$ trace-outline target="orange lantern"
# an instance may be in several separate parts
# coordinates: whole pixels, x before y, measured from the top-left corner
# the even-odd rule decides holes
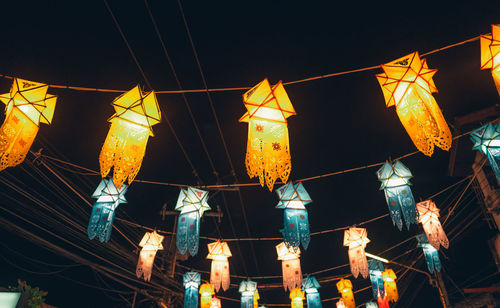
[[[230,276],[228,258],[232,256],[231,252],[226,242],[217,241],[212,243],[208,244],[208,248],[209,252],[207,259],[212,259],[211,269],[210,282],[215,290],[215,292],[218,292],[221,286],[224,291],[228,290],[230,283]]]
[[[492,25],[492,33],[487,35],[481,35],[480,39],[481,53],[481,69],[490,69],[497,89],[500,95],[500,25]]]
[[[439,250],[441,244],[444,248],[449,248],[449,241],[445,233],[439,220],[439,210],[435,204],[432,200],[426,200],[416,204],[419,215],[419,222],[422,223],[423,228],[427,236],[429,242],[435,249]]]
[[[396,281],[395,281],[397,277],[392,269],[386,269],[382,274],[382,275],[384,282],[384,286],[385,294],[389,302],[396,302],[398,299],[398,292],[397,288]]]
[[[162,242],[165,237],[160,235],[155,231],[151,232],[146,232],[146,233],[139,244],[140,247],[142,247],[139,258],[136,270],[136,274],[139,279],[143,275],[145,281],[150,281],[152,270],[153,265],[156,253],[159,250],[163,250]]]
[[[350,280],[341,278],[341,280],[336,284],[338,291],[341,295],[344,304],[346,308],[354,308],[356,307],[352,289],[352,284]]]
[[[282,267],[283,283],[285,290],[292,290],[297,287],[300,287],[302,283],[302,275],[300,261],[300,247],[295,250],[291,247],[289,248],[282,242],[276,246],[278,256],[278,260],[282,260]]]
[[[260,296],[258,291],[257,288],[253,294],[253,304],[254,306],[252,307],[257,308],[258,306],[258,301],[260,298]]]
[[[205,283],[200,286],[199,293],[201,295],[200,304],[201,308],[211,308],[212,302],[212,295],[214,295],[214,291],[211,284],[209,283]]]
[[[367,259],[365,253],[365,247],[370,241],[367,237],[367,232],[365,228],[350,228],[347,230],[345,230],[344,236],[344,240],[343,245],[349,247],[348,252],[349,260],[351,271],[354,277],[357,278],[360,272],[364,278],[367,278],[369,273]]]
[[[291,308],[303,308],[303,300],[305,299],[304,295],[305,293],[301,289],[297,287],[298,288],[293,289],[290,293],[291,304]]]

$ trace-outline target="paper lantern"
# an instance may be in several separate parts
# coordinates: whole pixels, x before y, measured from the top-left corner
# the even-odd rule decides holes
[[[204,212],[211,209],[207,202],[208,198],[208,192],[206,191],[191,187],[181,189],[175,209],[180,212],[178,219],[176,239],[176,245],[180,253],[184,255],[188,249],[192,257],[197,254],[199,246],[199,238],[200,220]]]
[[[5,112],[6,117],[4,122],[0,128],[0,170],[10,167],[16,166],[23,162],[38,132],[40,123],[51,124],[52,119],[55,108],[57,97],[47,93],[48,89],[48,85],[41,83],[15,78],[14,79],[9,93],[0,95],[0,99],[6,106]]]
[[[249,280],[248,280],[240,282],[239,290],[238,290],[241,295],[241,308],[255,308],[254,304],[255,298],[254,300],[254,295],[257,291],[257,283],[253,281]]]
[[[107,176],[113,166],[113,181],[118,188],[128,179],[129,184],[133,181],[140,169],[145,152],[149,136],[153,136],[152,126],[160,122],[161,116],[159,107],[154,92],[144,93],[138,85],[131,90],[117,97],[112,103],[116,113],[110,118],[111,126],[101,151],[99,159],[101,174],[103,178]]]
[[[191,271],[187,272],[183,275],[183,285],[185,289],[184,302],[184,308],[198,308],[198,289],[201,282],[201,278],[200,274],[196,272]]]
[[[305,299],[304,295],[304,291],[303,291],[298,287],[294,289],[290,292],[291,306],[291,308],[303,308],[303,300]]]
[[[418,246],[422,248],[423,250],[427,265],[430,273],[434,273],[434,271],[440,272],[441,270],[441,262],[439,256],[438,250],[433,247],[429,242],[426,235],[424,234],[421,234],[417,235]]]
[[[283,283],[285,290],[292,290],[297,287],[300,287],[302,283],[302,275],[300,261],[300,249],[295,250],[287,248],[284,241],[276,246],[278,256],[278,260],[282,260],[282,267]]]
[[[481,35],[480,39],[481,53],[481,69],[490,69],[497,89],[500,95],[500,25],[492,25],[492,33],[487,35]]]
[[[139,244],[140,247],[142,247],[139,258],[136,270],[136,274],[139,279],[143,275],[145,281],[150,281],[155,256],[158,250],[163,250],[162,242],[165,237],[160,235],[155,231],[151,232],[146,232],[144,236]]]
[[[349,247],[348,252],[349,260],[351,271],[354,277],[357,278],[360,273],[364,278],[368,278],[368,266],[367,259],[365,253],[365,247],[370,241],[367,237],[367,232],[365,228],[350,228],[347,230],[345,230],[344,236],[344,240],[343,245]]]
[[[339,300],[338,302],[337,300],[336,307],[339,308],[347,308],[342,298],[340,299]]]
[[[447,237],[445,233],[439,220],[439,210],[431,199],[417,203],[416,205],[419,213],[419,221],[422,225],[428,240],[431,245],[435,248],[439,250],[440,245],[446,248],[450,247],[449,246],[449,242]]]
[[[252,178],[258,176],[262,186],[266,184],[270,191],[278,177],[286,184],[291,170],[291,157],[290,152],[287,122],[287,118],[296,114],[291,102],[281,82],[272,87],[267,79],[264,80],[245,93],[243,97],[244,104],[248,111],[238,120],[241,122],[249,122],[247,149],[245,162],[248,175]]]
[[[200,286],[199,291],[200,296],[201,294],[200,304],[200,308],[209,308],[211,307],[212,299],[212,295],[214,295],[215,294],[212,286],[210,283],[205,283]]]
[[[384,282],[384,288],[387,299],[391,302],[396,302],[398,299],[398,292],[396,282],[396,275],[392,269],[386,269],[382,274],[382,275]]]
[[[218,292],[221,286],[224,291],[228,290],[230,283],[230,276],[228,258],[232,256],[231,252],[226,242],[217,241],[212,243],[208,244],[208,248],[209,252],[207,259],[212,259],[211,268],[210,278],[210,282],[215,290],[215,292]]]
[[[378,307],[377,303],[370,301],[371,302],[367,302],[365,305],[366,308],[378,308]]]
[[[377,301],[378,305],[379,308],[390,308],[389,303],[387,296],[384,295],[384,296],[379,293],[377,297]]]
[[[487,156],[490,165],[493,170],[498,182],[500,183],[500,124],[487,124],[476,130],[471,133],[471,139],[474,144],[472,149],[481,151],[485,155]]]
[[[258,307],[258,301],[260,298],[260,296],[258,290],[256,289],[253,295],[253,304],[254,306],[252,307]]]
[[[380,293],[381,296],[385,296],[384,282],[382,274],[385,270],[384,266],[381,261],[377,260],[369,260],[368,263],[370,280],[372,285],[372,292],[375,299],[377,298]]]
[[[350,280],[341,278],[340,281],[336,284],[338,291],[341,295],[344,304],[346,308],[354,308],[356,307],[353,293],[352,288],[352,284]]]
[[[291,182],[277,189],[276,191],[280,199],[277,208],[284,209],[284,228],[280,230],[283,235],[284,243],[289,247],[297,250],[301,242],[304,249],[307,249],[310,239],[310,235],[308,217],[308,213],[304,205],[311,203],[312,201],[309,195],[301,182],[294,184]]]
[[[394,106],[401,122],[415,145],[419,151],[428,156],[432,156],[435,145],[446,151],[451,147],[452,139],[450,130],[432,93],[438,91],[431,77],[438,71],[435,69],[429,69],[425,59],[420,59],[418,52],[415,52],[406,56],[380,66],[384,72],[376,75],[383,92],[387,107]]]
[[[221,308],[221,302],[219,298],[213,297],[215,298],[212,298],[211,304],[210,308]]]
[[[314,276],[309,276],[304,279],[302,286],[302,287],[306,294],[307,303],[307,307],[310,308],[322,308],[321,300],[320,295],[318,290],[320,287],[320,285],[317,280]]]
[[[417,212],[413,195],[409,185],[411,185],[410,180],[412,175],[409,169],[400,161],[396,161],[395,163],[387,162],[377,171],[377,176],[381,184],[380,189],[384,191],[389,210],[393,224],[397,226],[401,231],[403,224],[402,219],[403,217],[407,228],[409,229],[411,224],[417,224]]]
[[[102,179],[92,196],[93,198],[97,198],[92,210],[87,230],[89,239],[92,239],[96,237],[102,242],[108,242],[111,235],[116,208],[121,204],[127,202],[125,196],[128,186],[123,184],[118,190],[111,179]]]

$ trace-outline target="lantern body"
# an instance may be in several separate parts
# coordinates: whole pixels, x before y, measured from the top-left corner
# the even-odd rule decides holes
[[[384,72],[376,76],[382,89],[385,99],[387,108],[394,105],[399,118],[413,142],[419,151],[428,156],[432,156],[435,145],[447,151],[451,146],[452,139],[450,130],[432,94],[437,91],[432,77],[438,71],[434,69],[429,69],[425,59],[420,59],[418,51],[381,66]]]
[[[310,308],[322,308],[321,300],[320,295],[318,290],[320,287],[320,285],[317,280],[314,276],[309,276],[304,279],[304,284],[303,282],[302,287],[306,294],[307,303],[307,307]]]
[[[38,132],[40,123],[50,124],[54,113],[57,97],[47,93],[48,89],[48,85],[16,78],[15,77],[9,93],[0,95],[0,99],[6,106],[5,112],[6,116],[5,120],[0,129],[0,170],[10,167],[16,166],[23,162]]]
[[[500,182],[500,124],[490,124],[492,123],[485,125],[471,133],[471,139],[474,144],[472,149],[481,151],[485,155],[487,156],[490,165],[493,170],[499,184]]]
[[[142,247],[139,258],[136,270],[136,274],[139,279],[143,275],[145,281],[150,281],[152,270],[153,265],[156,253],[159,250],[163,250],[162,241],[165,238],[154,231],[152,232],[146,232],[146,233],[139,244],[140,247]]]
[[[260,298],[260,296],[258,290],[256,290],[253,296],[253,303],[254,307],[258,307],[258,301]]]
[[[192,257],[197,254],[199,246],[199,236],[200,220],[204,212],[211,209],[207,202],[208,198],[208,192],[191,187],[186,188],[188,189],[181,189],[175,209],[180,212],[178,219],[176,239],[176,245],[180,253],[184,255],[188,250]]]
[[[215,297],[213,298],[212,299],[212,300],[210,308],[221,308],[221,303],[220,299],[219,299]]]
[[[391,269],[386,269],[382,274],[382,275],[384,282],[384,288],[387,299],[391,302],[396,302],[398,299],[398,292],[396,282],[396,278],[397,278],[393,270]]]
[[[93,207],[87,230],[89,239],[92,239],[96,237],[102,242],[108,242],[110,238],[115,214],[115,211],[119,204],[126,203],[125,194],[127,190],[127,185],[122,185],[118,190],[111,179],[102,179],[95,192],[93,193],[92,197],[97,199],[97,200]]]
[[[431,245],[435,248],[439,250],[440,245],[446,248],[450,247],[449,246],[449,242],[447,237],[445,233],[439,220],[439,210],[431,199],[417,203],[417,207],[419,214],[419,221],[422,225],[428,240]]]
[[[370,241],[367,237],[367,232],[365,228],[350,228],[347,230],[345,230],[344,236],[344,240],[343,245],[349,247],[348,252],[349,260],[351,271],[354,277],[357,278],[360,273],[364,278],[368,278],[368,266],[367,259],[365,253],[365,247]]]
[[[276,246],[278,256],[278,260],[282,260],[282,267],[283,283],[285,290],[292,290],[297,287],[300,287],[302,283],[302,275],[300,261],[300,249],[295,250],[287,248],[284,241]]]
[[[304,295],[304,291],[303,291],[298,287],[294,289],[290,292],[291,306],[291,308],[303,308],[303,300],[305,299]]]
[[[215,292],[218,292],[221,286],[224,291],[228,290],[230,283],[230,276],[228,258],[232,256],[229,248],[226,242],[217,241],[212,243],[208,244],[208,248],[209,252],[207,259],[212,259],[211,268],[210,278],[210,282],[214,288]]]
[[[416,236],[418,241],[418,246],[422,248],[423,250],[427,265],[430,273],[434,273],[434,271],[440,272],[441,270],[441,264],[438,251],[430,244],[425,234],[420,234]]]
[[[341,295],[344,304],[346,308],[355,308],[356,306],[352,289],[352,284],[350,280],[341,278],[341,280],[336,284],[338,291]]]
[[[384,296],[379,293],[377,297],[377,301],[378,305],[379,308],[390,308],[389,303],[387,296],[384,295]]]
[[[338,302],[337,300],[336,307],[339,308],[346,308],[346,306],[342,298],[341,299],[340,298]]]
[[[481,35],[480,39],[481,51],[481,69],[490,69],[497,89],[500,95],[500,25],[492,25],[492,31],[491,35]]]
[[[377,295],[385,296],[384,283],[383,277],[382,274],[385,270],[385,269],[381,261],[375,260],[369,260],[368,263],[369,269],[369,273],[372,286],[372,292],[375,299],[377,299]]]
[[[276,191],[280,199],[277,208],[284,209],[284,228],[280,230],[283,235],[285,245],[290,248],[291,246],[295,251],[302,242],[303,249],[307,249],[310,239],[310,234],[308,218],[308,213],[304,205],[311,203],[312,201],[309,195],[301,182],[294,184],[291,182],[277,189]]]
[[[201,281],[201,277],[199,273],[190,271],[192,272],[186,272],[183,276],[183,285],[185,289],[184,302],[184,308],[198,308],[198,289],[200,285]]]
[[[147,143],[149,136],[153,136],[152,126],[160,122],[160,110],[154,92],[145,93],[137,86],[115,99],[112,103],[116,113],[110,118],[111,126],[101,151],[99,159],[100,163],[101,174],[104,179],[113,167],[113,181],[118,188],[128,179],[129,184],[133,181],[140,169],[145,152]]]
[[[241,308],[256,308],[258,307],[254,306],[255,300],[255,296],[254,296],[257,292],[257,283],[253,281],[249,280],[248,280],[240,282],[239,290],[238,290],[241,295]]]
[[[378,308],[378,307],[377,303],[370,301],[372,302],[367,302],[365,306],[367,308]]]
[[[401,231],[403,224],[403,217],[408,230],[411,224],[417,224],[417,211],[413,195],[409,185],[411,185],[410,180],[412,176],[411,172],[404,164],[397,160],[395,163],[386,162],[377,172],[377,176],[381,184],[380,189],[384,191],[389,210],[393,224],[397,226]]]
[[[200,302],[200,308],[211,308],[212,300],[212,296],[214,293],[214,291],[210,283],[205,283],[200,286],[199,293],[201,297]]]
[[[265,79],[244,94],[243,99],[247,112],[238,120],[241,122],[249,122],[247,150],[245,162],[248,175],[252,178],[258,176],[262,186],[266,184],[270,191],[278,177],[286,184],[291,170],[291,158],[289,146],[287,119],[290,115],[295,115],[295,111],[281,82],[272,87],[267,79]]]

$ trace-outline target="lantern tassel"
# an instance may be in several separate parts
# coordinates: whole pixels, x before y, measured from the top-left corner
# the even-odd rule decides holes
[[[198,291],[197,289],[193,287],[190,287],[185,290],[184,303],[184,307],[187,308],[197,308],[198,306]]]
[[[230,283],[230,279],[229,264],[227,260],[213,260],[211,264],[211,271],[210,282],[214,288],[217,293],[221,286],[224,291],[228,290]]]
[[[403,217],[406,224],[407,229],[409,229],[411,224],[417,224],[417,212],[415,202],[409,185],[400,185],[402,186],[390,187],[386,187],[384,190],[391,217],[394,225],[396,225],[401,231],[403,226],[402,219]]]
[[[441,264],[438,252],[434,247],[430,246],[431,247],[424,247],[423,249],[427,265],[430,272],[430,273],[434,273],[434,269],[435,270],[440,273],[441,269]]]
[[[319,292],[306,292],[307,306],[309,308],[322,308],[321,300]]]
[[[253,295],[245,295],[241,296],[241,308],[254,308],[254,300]]]
[[[351,267],[351,271],[354,277],[357,278],[360,273],[364,278],[368,277],[368,266],[367,259],[365,254],[364,247],[360,246],[355,246],[357,247],[349,248],[348,250],[348,254],[350,262]]]
[[[114,203],[99,203],[94,204],[92,211],[87,231],[88,232],[88,236],[91,240],[96,237],[102,242],[108,242],[110,238],[114,220],[115,214],[115,210],[118,206],[118,202]]]
[[[380,294],[377,295],[378,308],[390,308],[388,299],[387,297]]]
[[[139,258],[136,270],[136,274],[139,279],[143,274],[144,276],[144,280],[146,281],[150,281],[152,272],[152,269],[155,257],[157,251],[156,249],[152,250],[142,249]]]
[[[301,286],[302,282],[302,274],[301,270],[300,259],[292,259],[290,260],[283,260],[282,262],[283,284],[286,291],[287,287],[290,291],[297,287]]]
[[[188,250],[192,257],[197,254],[199,246],[199,238],[200,218],[199,213],[195,211],[179,215],[178,220],[178,224],[176,238],[176,245],[180,253],[184,255]]]
[[[310,241],[310,234],[308,218],[308,214],[307,210],[301,209],[296,209],[286,208],[284,211],[284,228],[280,230],[283,235],[285,244],[289,247],[291,247],[295,249],[298,248],[301,243],[306,250]]]

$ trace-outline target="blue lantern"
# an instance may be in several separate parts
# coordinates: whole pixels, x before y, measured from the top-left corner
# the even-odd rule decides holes
[[[314,276],[309,276],[304,279],[303,285],[302,283],[302,288],[305,292],[306,293],[307,305],[308,308],[320,308],[322,307],[320,295],[318,290],[321,286],[317,280]]]
[[[441,270],[441,262],[439,256],[438,250],[431,245],[428,240],[427,236],[424,234],[419,234],[418,236],[417,234],[418,247],[421,247],[423,250],[428,268],[430,273],[434,273],[434,269],[438,272],[442,271]]]
[[[368,260],[369,274],[372,285],[372,292],[375,299],[377,299],[377,298],[379,294],[383,297],[384,297],[385,291],[384,286],[384,282],[382,274],[385,270],[384,266],[381,261],[377,260]]]
[[[249,280],[241,281],[238,292],[241,293],[241,308],[256,308],[258,307],[254,307],[254,295],[257,291],[257,283],[253,281]]]
[[[183,275],[183,284],[185,289],[184,304],[184,308],[198,308],[198,290],[201,282],[201,278],[200,274],[196,272],[191,271],[187,272]]]
[[[471,133],[471,138],[474,144],[472,149],[481,151],[485,155],[487,156],[490,165],[493,170],[498,182],[500,183],[500,124],[487,124],[478,129]]]

